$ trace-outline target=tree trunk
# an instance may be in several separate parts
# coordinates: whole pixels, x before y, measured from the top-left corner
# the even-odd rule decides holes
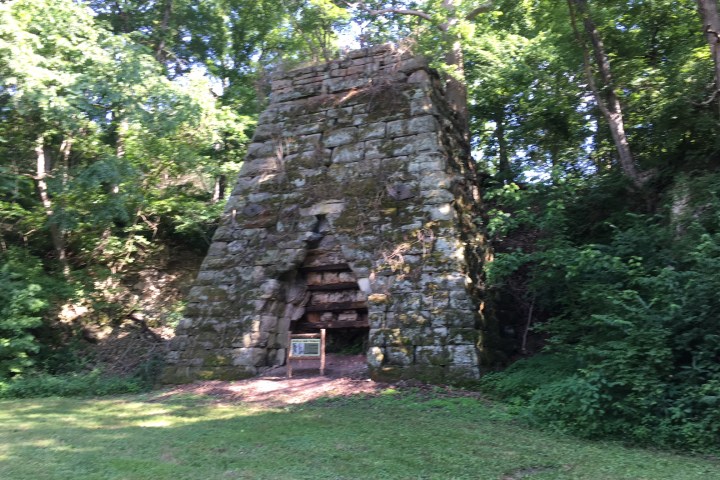
[[[698,8],[703,25],[703,31],[706,37],[714,64],[715,72],[715,94],[720,90],[720,17],[716,0],[697,0]]]
[[[125,117],[123,112],[114,113],[116,125],[115,130],[116,136],[115,143],[116,157],[120,159],[125,156],[125,138],[128,133],[129,129],[129,122]]]
[[[173,4],[172,0],[165,0],[163,8],[161,24],[159,28],[160,32],[158,43],[155,52],[155,57],[157,61],[163,64],[167,61],[167,53],[166,42],[169,30],[170,20],[172,14]]]
[[[37,161],[36,166],[36,174],[35,178],[40,199],[44,208],[45,213],[48,219],[49,228],[53,245],[59,262],[62,268],[63,274],[67,279],[70,275],[70,269],[65,247],[64,234],[60,228],[54,221],[54,213],[52,201],[50,197],[46,180],[48,175],[48,164],[45,152],[44,138],[41,135],[36,142],[35,152]]]
[[[511,168],[510,163],[507,145],[507,140],[505,134],[505,116],[503,106],[496,111],[494,116],[495,128],[495,135],[498,146],[498,178],[504,182],[502,183],[509,183],[514,181],[514,176]]]
[[[445,33],[448,51],[446,51],[444,60],[451,70],[446,81],[446,98],[452,109],[457,113],[461,128],[467,132],[469,125],[469,119],[467,103],[467,88],[465,84],[464,58],[460,38],[454,37],[451,31],[458,24],[459,20],[456,10],[460,2],[459,0],[443,0],[442,7],[447,10],[448,20],[441,28]]]
[[[215,180],[214,189],[212,199],[212,203],[217,203],[225,198],[225,192],[227,183],[227,179],[225,175],[219,175]]]
[[[452,70],[446,81],[446,98],[451,107],[457,115],[462,129],[467,131],[469,124],[467,102],[467,89],[465,83],[465,77],[462,51],[459,39],[449,39],[452,44],[450,49],[445,55],[445,62]]]
[[[62,167],[62,185],[63,191],[69,182],[70,168],[70,155],[72,150],[73,140],[72,136],[67,136],[62,142],[60,148],[60,154],[63,160]]]
[[[645,179],[637,169],[624,126],[622,105],[616,93],[608,56],[605,51],[601,36],[589,15],[586,0],[568,0],[571,20],[574,33],[583,50],[585,68],[588,81],[599,108],[608,125],[617,151],[620,164],[623,171],[637,189],[641,189],[645,183]],[[585,33],[590,40],[592,47],[592,53],[600,82],[600,86],[596,81],[592,69],[587,45],[577,26],[577,15],[582,19]]]

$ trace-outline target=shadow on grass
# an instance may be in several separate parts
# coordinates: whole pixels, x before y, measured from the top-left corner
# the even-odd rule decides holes
[[[596,443],[531,431],[511,421],[504,413],[472,398],[423,399],[415,395],[399,395],[390,390],[375,397],[342,397],[289,406],[260,408],[256,405],[217,403],[213,395],[192,394],[171,397],[135,396],[107,399],[46,399],[0,402],[0,478],[17,480],[64,479],[286,479],[573,479],[720,479],[720,465],[707,460],[663,453],[626,449],[614,444]]]

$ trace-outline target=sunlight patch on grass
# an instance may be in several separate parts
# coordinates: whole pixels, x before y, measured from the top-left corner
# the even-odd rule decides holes
[[[161,402],[141,395],[99,400],[53,399],[0,402],[0,478],[18,480],[55,480],[77,478],[96,480],[297,479],[355,479],[372,478],[395,479],[496,479],[505,478],[614,480],[618,479],[687,480],[720,478],[720,465],[715,461],[628,448],[615,444],[590,442],[529,430],[516,423],[506,411],[471,398],[417,398],[398,391],[373,398],[329,399],[288,408],[263,409],[256,406],[213,404],[206,398],[175,397]]]
[[[177,424],[169,419],[158,419],[151,421],[147,421],[139,423],[138,426],[145,428],[154,428],[171,427]]]

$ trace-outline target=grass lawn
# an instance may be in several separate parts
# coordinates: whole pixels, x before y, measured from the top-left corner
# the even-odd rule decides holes
[[[82,479],[194,479],[560,479],[674,479],[720,479],[720,462],[716,459],[696,458],[639,449],[629,449],[613,443],[590,442],[526,429],[499,409],[470,398],[425,400],[389,393],[378,397],[320,401],[295,407],[269,409],[239,405],[219,405],[197,397],[176,397],[158,403],[149,395],[94,399],[72,399],[62,398],[0,401],[0,480]]]

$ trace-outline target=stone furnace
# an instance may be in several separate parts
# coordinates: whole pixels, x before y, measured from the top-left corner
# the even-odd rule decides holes
[[[171,345],[163,380],[171,383],[201,379],[233,379],[251,376],[285,361],[288,333],[328,328],[328,336],[360,338],[373,377],[386,379],[409,378],[437,381],[478,378],[481,323],[481,286],[478,275],[484,249],[477,225],[479,198],[476,175],[465,139],[443,97],[443,82],[424,60],[388,46],[350,52],[344,59],[291,71],[273,79],[270,104],[260,118],[245,161],[197,280],[189,293],[188,304]]]

